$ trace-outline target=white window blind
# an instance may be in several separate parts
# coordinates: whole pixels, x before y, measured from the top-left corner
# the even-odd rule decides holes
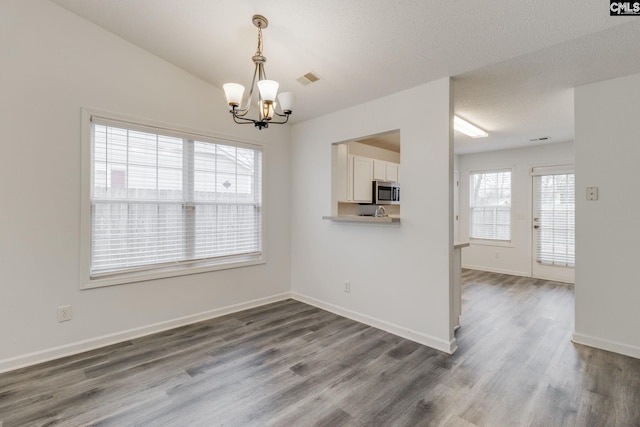
[[[262,190],[261,186],[262,166],[262,154],[260,148],[218,140],[212,140],[178,132],[95,117],[91,118],[91,239],[90,274],[92,279],[127,272],[210,262],[231,262],[261,255],[262,249]]]
[[[477,172],[470,173],[470,237],[478,239],[503,240],[507,241],[511,239],[511,170],[506,170],[497,171]]]
[[[558,174],[538,175],[533,177],[534,181],[534,190],[536,201],[534,216],[534,222],[536,226],[536,262],[547,265],[555,265],[571,267],[575,266],[575,175],[571,173]]]

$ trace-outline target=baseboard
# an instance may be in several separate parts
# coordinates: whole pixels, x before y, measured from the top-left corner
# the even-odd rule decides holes
[[[640,359],[640,347],[630,345],[582,334],[574,332],[572,338],[572,342],[620,354]]]
[[[191,315],[111,334],[31,353],[11,358],[0,360],[0,373],[9,371],[80,353],[148,335],[237,312],[287,299],[293,297],[289,291],[281,294],[274,295]]]
[[[463,264],[462,267],[464,269],[478,270],[483,271],[511,275],[525,277],[531,277],[531,274],[528,272],[515,271],[511,270],[492,268],[483,266],[477,266],[473,265]]]
[[[404,338],[449,354],[453,354],[457,349],[456,339],[454,338],[450,341],[444,341],[434,337],[379,319],[366,315],[329,303],[293,291],[290,297],[296,300],[353,320],[385,331],[398,336]]]

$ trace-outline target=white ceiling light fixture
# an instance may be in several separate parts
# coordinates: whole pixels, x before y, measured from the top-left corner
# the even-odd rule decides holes
[[[243,102],[245,87],[236,83],[227,83],[223,85],[226,97],[234,122],[238,124],[252,124],[260,130],[268,128],[269,124],[286,124],[294,107],[294,95],[290,92],[277,94],[279,86],[278,82],[267,79],[264,69],[264,64],[267,59],[262,53],[262,29],[268,27],[268,21],[263,15],[254,15],[251,20],[258,29],[258,41],[257,50],[252,59],[255,65],[253,78],[248,98]],[[259,116],[257,120],[245,117],[250,109],[255,86],[259,89],[257,103],[259,107]],[[283,121],[273,121],[274,116],[284,117]],[[281,113],[276,110],[278,104],[275,99],[279,100]],[[256,77],[258,80],[256,85]]]
[[[488,137],[488,133],[480,128],[472,124],[457,116],[454,116],[454,129],[467,135],[473,138],[479,138]]]

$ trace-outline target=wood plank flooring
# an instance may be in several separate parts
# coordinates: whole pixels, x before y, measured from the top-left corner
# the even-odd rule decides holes
[[[290,299],[277,303],[0,375],[0,426],[260,426],[640,426],[640,360],[570,343],[573,326],[573,289],[571,285],[470,270],[463,271],[463,323],[457,334],[459,350],[452,356]]]

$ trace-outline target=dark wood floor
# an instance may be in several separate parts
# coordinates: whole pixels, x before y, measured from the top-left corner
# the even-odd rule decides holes
[[[467,270],[463,274],[463,322],[457,334],[459,349],[453,357],[293,300],[281,302],[24,369],[0,375],[0,426],[146,425],[151,426],[308,426],[444,425],[457,426],[640,426],[640,360],[572,344],[569,339],[573,328],[573,287],[566,284]]]

